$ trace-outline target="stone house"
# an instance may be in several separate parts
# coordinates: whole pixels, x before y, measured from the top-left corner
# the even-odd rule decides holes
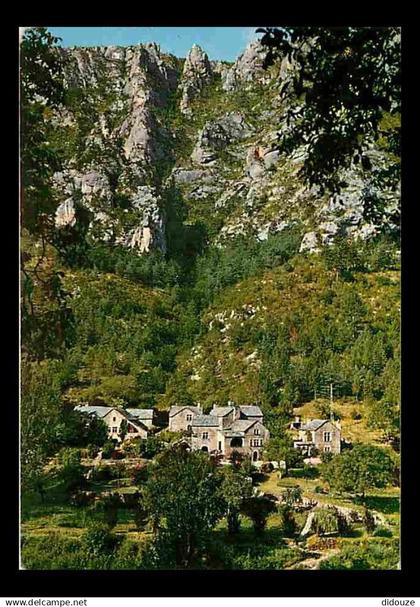
[[[195,416],[203,414],[200,406],[171,406],[169,413],[169,424],[168,429],[174,432],[191,431],[192,427],[192,422]]]
[[[302,423],[299,416],[296,416],[295,421],[291,424],[290,428],[295,431],[296,435],[294,442],[294,447],[301,450],[306,456],[311,456],[315,448],[320,452],[330,452],[334,454],[340,453],[341,449],[341,425],[339,421],[330,420],[314,419]]]
[[[262,459],[262,451],[268,440],[270,434],[263,424],[263,415],[259,407],[235,407],[229,404],[225,407],[213,407],[209,415],[199,415],[193,418],[191,444],[193,450],[199,450],[221,454],[228,459],[234,451],[246,456],[250,456],[254,462]]]
[[[191,446],[193,450],[200,450],[208,452],[222,451],[223,430],[221,429],[219,420],[216,416],[208,415],[196,415],[192,421],[192,425]]]
[[[98,406],[80,405],[75,407],[75,410],[90,415],[95,415],[103,420],[108,428],[108,437],[117,440],[121,443],[120,430],[121,424],[124,419],[127,423],[127,434],[125,438],[135,438],[133,437],[147,438],[149,428],[153,425],[154,413],[152,409],[125,409],[103,406]]]
[[[250,456],[253,461],[258,461],[262,459],[262,451],[269,438],[269,432],[262,423],[262,421],[250,419],[236,419],[233,423],[224,433],[224,453],[225,457],[229,458],[233,452],[237,452],[245,456]]]

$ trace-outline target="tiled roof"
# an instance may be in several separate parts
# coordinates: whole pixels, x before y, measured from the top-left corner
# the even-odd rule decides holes
[[[301,425],[300,429],[303,430],[309,430],[313,431],[318,429],[320,427],[326,422],[329,420],[314,419],[307,422]]]
[[[108,414],[110,411],[114,409],[114,407],[101,406],[79,405],[74,408],[81,413],[94,414],[101,418]]]
[[[250,428],[256,421],[257,420],[239,420],[241,419],[234,421],[231,426],[227,429],[227,432],[244,432]]]
[[[219,422],[217,417],[210,415],[197,415],[192,421],[192,426],[195,427],[210,427],[214,426],[218,427],[219,426]]]
[[[234,407],[228,407],[230,406],[222,407],[218,407],[216,406],[210,411],[210,415],[213,415],[219,417],[223,417],[234,411]]]
[[[149,420],[153,419],[154,414],[154,410],[152,409],[145,409],[129,408],[125,410],[132,416],[132,417],[140,419],[145,419]]]
[[[240,406],[239,408],[242,413],[247,416],[263,416],[263,414],[259,406],[256,406],[250,405],[248,406]]]
[[[196,413],[196,414],[200,414],[201,413],[201,409],[199,407],[195,406],[172,406],[170,409],[169,413],[169,417],[172,417],[184,409],[188,409]]]

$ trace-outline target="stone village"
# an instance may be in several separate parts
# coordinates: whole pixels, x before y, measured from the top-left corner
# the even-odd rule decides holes
[[[270,433],[263,423],[263,413],[258,405],[237,406],[229,400],[226,406],[214,406],[208,414],[204,414],[200,405],[192,406],[171,406],[168,415],[167,431],[184,433],[182,441],[193,450],[199,450],[228,459],[234,452],[250,457],[253,462],[261,462],[263,458],[263,451],[269,439]],[[144,439],[155,429],[157,413],[154,409],[138,409],[132,408],[124,409],[107,406],[80,405],[75,408],[80,412],[95,415],[103,420],[107,426],[109,438],[122,442],[120,426],[124,422],[126,431],[123,441],[138,437]],[[341,452],[341,426],[339,421],[324,419],[313,419],[302,422],[298,415],[289,427],[294,436],[293,447],[301,451],[307,458],[318,452],[329,452],[336,454]]]

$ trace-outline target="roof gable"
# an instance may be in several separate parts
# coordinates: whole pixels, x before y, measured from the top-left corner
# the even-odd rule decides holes
[[[169,417],[173,417],[185,409],[189,410],[192,412],[196,414],[200,414],[201,413],[201,409],[199,407],[195,406],[172,406],[170,409],[169,413]]]
[[[329,422],[333,424],[336,428],[335,423],[330,420],[326,419],[323,420],[317,419],[313,420],[311,420],[301,425],[300,429],[302,430],[306,430],[315,431],[322,427],[325,424]]]
[[[240,406],[239,408],[240,412],[247,416],[255,417],[259,416],[263,417],[263,414],[259,406],[253,405],[246,405],[244,406]]]
[[[213,415],[219,417],[223,417],[235,411],[234,407],[227,406],[225,407],[220,407],[214,406],[212,410],[210,411],[210,415]]]
[[[245,433],[248,430],[253,426],[258,423],[258,420],[254,420],[238,419],[233,422],[227,430],[231,432],[241,432]]]
[[[79,412],[92,415],[93,413],[97,416],[102,418],[109,414],[109,413],[116,408],[105,406],[77,405],[74,409]]]

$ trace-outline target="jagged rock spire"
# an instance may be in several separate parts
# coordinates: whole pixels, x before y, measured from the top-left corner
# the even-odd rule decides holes
[[[181,113],[188,114],[190,110],[189,105],[192,99],[201,91],[203,87],[211,81],[213,74],[213,70],[207,55],[198,45],[194,44],[188,54],[186,58],[182,75],[179,87],[182,91],[182,96],[180,104]]]

